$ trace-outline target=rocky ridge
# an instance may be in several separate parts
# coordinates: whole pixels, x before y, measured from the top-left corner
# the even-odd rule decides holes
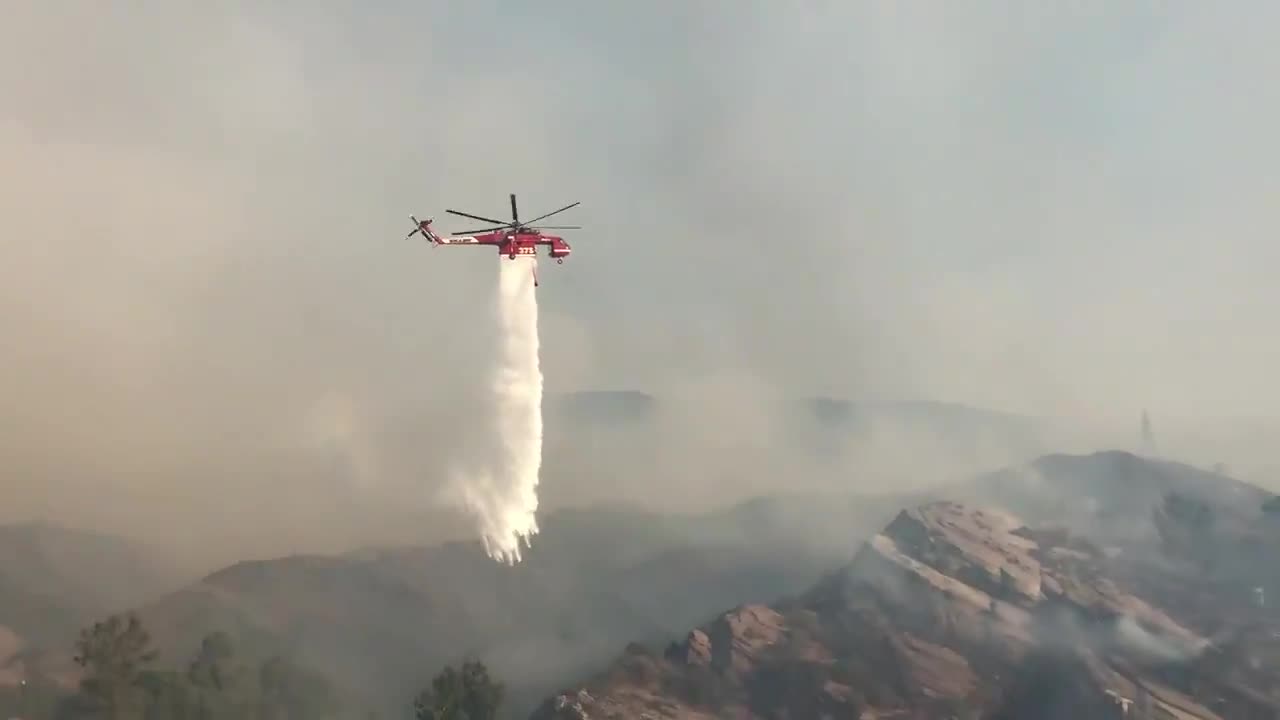
[[[1136,581],[1142,574],[1182,583],[1177,557],[1138,559],[1115,547],[1101,547],[1062,528],[1029,526],[1005,511],[935,501],[903,512],[861,548],[851,563],[800,596],[773,604],[740,606],[695,629],[660,655],[633,644],[609,669],[582,685],[549,699],[534,713],[534,720],[626,718],[679,719],[708,718],[988,718],[992,720],[1161,717],[1195,719],[1280,717],[1280,665],[1267,666],[1259,658],[1280,659],[1280,623],[1263,612],[1249,633],[1227,632],[1228,619],[1220,618],[1211,638],[1201,610],[1192,613],[1178,603],[1190,589],[1167,594],[1142,592],[1154,583]],[[1167,535],[1176,519],[1163,507],[1155,512]],[[1276,628],[1274,643],[1258,627]]]

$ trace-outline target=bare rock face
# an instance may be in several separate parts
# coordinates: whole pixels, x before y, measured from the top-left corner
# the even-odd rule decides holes
[[[1034,554],[1039,545],[1033,540],[1016,533],[1022,524],[1010,515],[990,510],[970,510],[955,503],[943,502],[923,508],[900,513],[881,535],[899,548],[901,553],[991,596],[1023,603],[1034,603],[1042,597],[1040,564]]]
[[[1082,543],[1075,543],[1066,532],[1033,532],[1011,515],[990,510],[969,508],[950,502],[941,502],[902,512],[884,531],[873,538],[855,558],[849,581],[897,597],[906,612],[941,595],[947,598],[952,614],[968,623],[990,625],[987,630],[1024,645],[1032,642],[1045,623],[1035,621],[1041,616],[1056,613],[1082,621],[1115,625],[1120,635],[1125,628],[1139,628],[1192,654],[1203,649],[1208,642],[1141,598],[1119,589],[1112,580],[1100,574],[1101,553]],[[911,592],[922,585],[933,592],[922,596]],[[978,623],[984,614],[991,622]]]
[[[1131,583],[1107,575],[1118,568],[1101,549],[1061,528],[1030,528],[1009,513],[942,501],[904,511],[859,550],[851,564],[802,596],[768,607],[748,604],[718,616],[669,647],[661,658],[647,654],[644,673],[623,670],[640,662],[638,650],[598,679],[548,702],[538,720],[616,717],[643,718],[947,718],[1022,719],[1171,717],[1212,720],[1223,717],[1196,696],[1229,696],[1228,688],[1190,692],[1176,687],[1169,668],[1211,663],[1232,668],[1232,678],[1267,672],[1258,662],[1231,665],[1214,654],[1202,634],[1174,616],[1157,596],[1139,597]],[[1280,632],[1274,656],[1252,646],[1253,657],[1280,657]],[[1249,716],[1267,705],[1252,693]]]
[[[711,640],[705,632],[698,628],[690,632],[685,642],[684,662],[689,665],[710,666],[712,662],[712,649]]]
[[[711,624],[708,635],[711,639],[711,650],[714,667],[723,672],[731,672],[738,675],[748,674],[763,657],[768,649],[778,642],[785,632],[785,619],[777,612],[765,606],[747,606],[725,614]]]

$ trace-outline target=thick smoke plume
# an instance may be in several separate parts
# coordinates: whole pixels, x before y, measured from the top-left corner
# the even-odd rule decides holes
[[[537,497],[542,450],[542,405],[543,383],[539,360],[538,311],[533,279],[536,262],[534,258],[504,259],[500,259],[497,304],[500,349],[492,388],[496,421],[493,428],[494,447],[479,467],[454,476],[454,489],[477,521],[477,529],[488,555],[498,561],[513,564],[521,560],[521,541],[527,545],[538,530],[536,521]]]

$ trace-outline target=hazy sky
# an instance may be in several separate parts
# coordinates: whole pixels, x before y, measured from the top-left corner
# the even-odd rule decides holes
[[[885,2],[409,2],[133,3],[44,2],[10,2],[0,34],[0,213],[5,237],[0,247],[0,448],[8,517],[33,513],[160,529],[157,512],[171,512],[193,533],[229,527],[273,537],[308,537],[319,522],[340,538],[361,538],[372,521],[346,505],[359,500],[412,528],[448,449],[475,428],[473,395],[483,384],[495,259],[487,252],[404,241],[411,212],[458,231],[444,207],[501,217],[515,191],[527,217],[581,200],[563,219],[576,252],[564,266],[543,263],[540,295],[547,390],[629,387],[700,399],[701,431],[764,437],[765,400],[803,394],[930,398],[1090,422],[1133,420],[1144,406],[1158,418],[1269,416],[1274,411],[1280,174],[1280,47],[1272,37],[1280,6],[1263,2],[1016,3],[904,4]]]

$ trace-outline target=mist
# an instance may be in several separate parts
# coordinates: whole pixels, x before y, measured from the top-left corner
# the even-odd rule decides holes
[[[484,308],[498,281],[491,254],[406,240],[409,213],[442,219],[444,208],[493,214],[514,191],[524,212],[545,212],[575,200],[572,259],[544,270],[539,291],[542,363],[548,393],[634,388],[658,397],[662,407],[642,442],[623,437],[591,449],[547,417],[563,451],[548,455],[540,509],[615,498],[676,510],[795,487],[874,491],[956,470],[950,450],[892,430],[858,436],[840,460],[817,463],[798,450],[785,407],[794,398],[929,399],[1055,420],[1087,447],[1136,436],[1139,412],[1149,408],[1166,453],[1261,468],[1276,434],[1271,364],[1280,342],[1267,328],[1276,303],[1280,91],[1272,80],[1280,52],[1267,33],[1280,12],[1273,4],[1156,2],[1035,8],[993,1],[916,9],[877,3],[663,3],[629,6],[565,2],[389,5],[378,15],[357,3],[90,6],[82,3],[14,3],[0,32],[0,219],[0,324],[5,372],[0,373],[0,521],[36,518],[143,537],[207,560],[418,541],[467,530],[435,501],[455,451],[470,442],[497,337]],[[1201,426],[1226,427],[1242,418],[1257,424],[1206,446]],[[994,464],[1016,454],[996,438],[979,459]]]

